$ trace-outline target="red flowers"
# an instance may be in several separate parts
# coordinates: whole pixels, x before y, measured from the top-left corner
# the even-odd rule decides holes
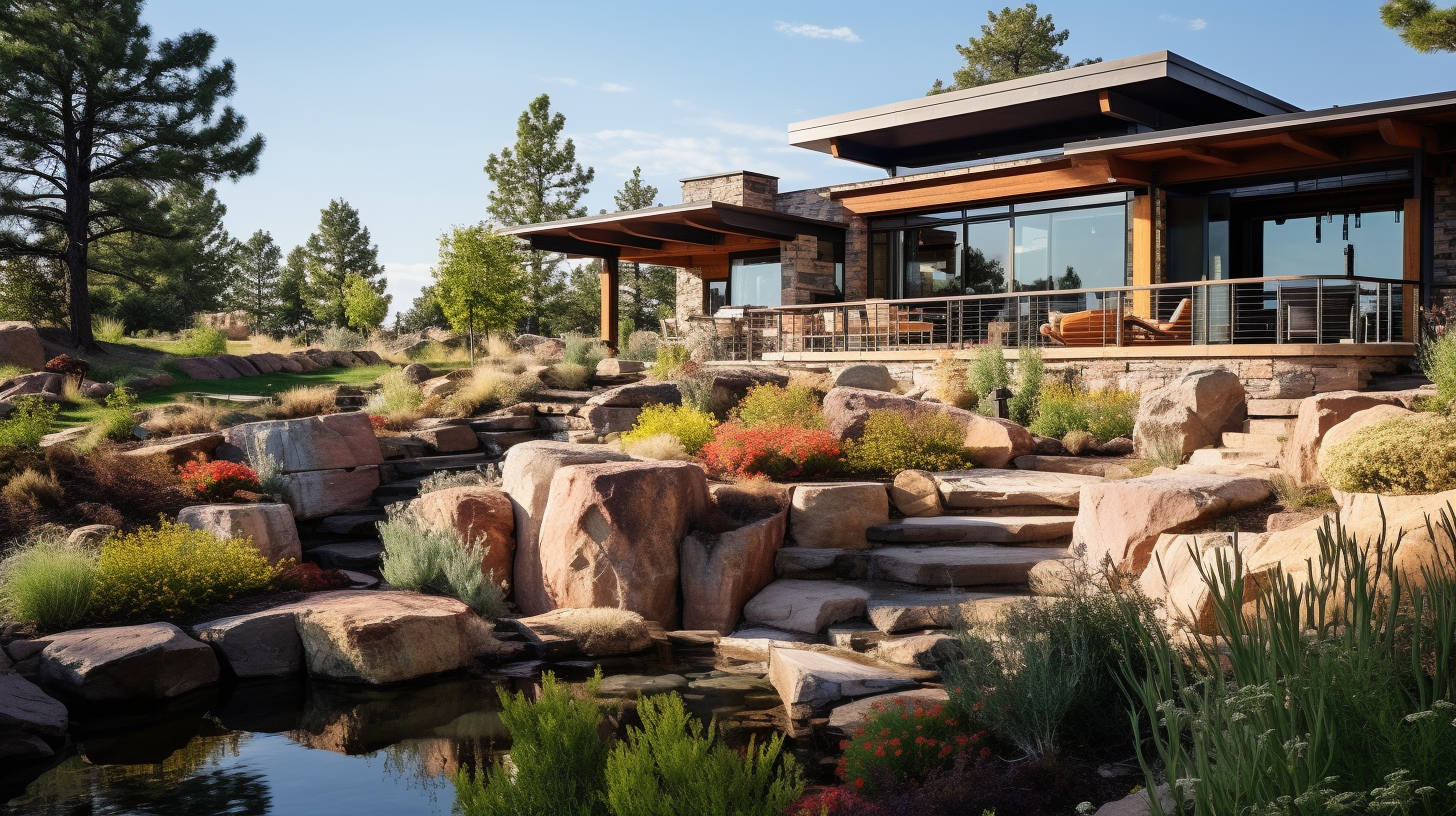
[[[388,424],[387,419],[384,415],[378,414],[369,414],[368,417],[373,430],[377,432],[388,431]]]
[[[245,465],[216,460],[208,462],[191,461],[180,467],[179,471],[184,490],[192,495],[205,500],[229,499],[239,490],[257,491],[260,486],[256,472]]]
[[[965,755],[983,741],[984,732],[969,734],[962,729],[958,710],[939,704],[922,706],[897,700],[894,706],[873,705],[875,711],[867,717],[864,727],[855,732],[854,739],[843,744],[844,755],[837,769],[840,777],[872,796],[907,782],[923,781],[925,776],[959,755]]]
[[[712,474],[745,478],[764,475],[774,479],[811,477],[825,474],[834,466],[841,453],[839,441],[829,432],[792,425],[764,425],[747,427],[737,422],[729,422],[717,428],[714,440],[703,447],[701,454]]]

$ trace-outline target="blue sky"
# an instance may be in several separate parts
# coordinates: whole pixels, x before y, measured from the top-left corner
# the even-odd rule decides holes
[[[143,13],[158,37],[200,28],[218,36],[217,56],[235,60],[239,89],[232,103],[268,141],[257,175],[221,186],[229,230],[239,238],[268,229],[285,251],[307,238],[328,200],[341,196],[358,208],[386,262],[395,309],[406,308],[428,277],[443,230],[483,219],[489,183],[481,168],[489,154],[513,142],[516,118],[534,96],[548,92],[577,145],[579,159],[598,173],[586,202],[592,212],[613,208],[612,194],[639,164],[664,203],[676,203],[679,177],[745,168],[781,176],[781,190],[872,178],[874,170],[786,146],[787,123],[920,96],[936,77],[948,79],[960,60],[953,47],[979,31],[989,4],[976,2],[697,3],[689,2],[487,2],[335,0],[151,0]],[[1166,48],[1306,109],[1456,89],[1456,55],[1416,55],[1378,22],[1378,0],[1219,0],[1059,0],[1038,5],[1073,33],[1064,50],[1072,57],[1118,58]]]

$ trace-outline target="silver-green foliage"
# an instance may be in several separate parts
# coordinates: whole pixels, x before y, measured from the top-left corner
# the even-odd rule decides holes
[[[97,572],[97,558],[95,553],[82,546],[69,544],[63,530],[35,532],[0,564],[0,607],[7,617],[46,632],[64,630],[80,622],[89,610]]]
[[[1437,387],[1437,403],[1445,410],[1449,411],[1456,407],[1456,330],[1447,333],[1430,346],[1425,356],[1425,371],[1427,375]]]
[[[996,401],[987,398],[988,394],[998,388],[1008,387],[1010,383],[1010,372],[1005,360],[1003,348],[999,342],[981,347],[976,351],[969,364],[968,377],[971,387],[976,393],[979,399],[978,409],[985,413],[995,413]]]
[[[483,575],[481,568],[485,548],[472,543],[462,542],[453,530],[428,528],[407,512],[395,512],[377,527],[385,550],[380,571],[387,582],[397,588],[456,598],[485,617],[500,617],[506,613],[502,589],[493,576]]]
[[[1028,425],[1035,419],[1040,395],[1045,377],[1045,368],[1040,348],[1032,346],[1020,348],[1018,359],[1018,379],[1016,392],[1008,404],[1010,419],[1022,425]]]

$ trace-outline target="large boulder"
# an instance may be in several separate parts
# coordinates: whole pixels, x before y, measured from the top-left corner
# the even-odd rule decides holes
[[[1150,564],[1139,579],[1139,585],[1146,597],[1161,604],[1160,612],[1174,625],[1189,632],[1206,635],[1215,634],[1217,629],[1212,593],[1200,570],[1214,571],[1220,561],[1231,565],[1234,560],[1234,549],[1230,535],[1223,533],[1167,534],[1160,536],[1153,547]],[[1251,551],[1263,535],[1240,537],[1240,549]],[[1246,594],[1256,590],[1257,586],[1253,581],[1246,583]]]
[[[834,376],[833,385],[837,387],[846,387],[885,392],[894,392],[898,385],[886,366],[875,364],[863,363],[848,366],[840,371]]]
[[[797,546],[811,548],[868,549],[871,545],[865,534],[867,528],[889,522],[889,500],[885,485],[877,482],[856,482],[800,485],[794,489],[789,517],[790,532]]]
[[[8,661],[0,655],[0,685],[0,761],[16,761],[42,758],[53,755],[54,751],[49,743],[58,743],[64,739],[68,723],[68,715],[65,706],[48,696],[37,686],[8,668]]]
[[[194,626],[193,633],[202,641],[212,645],[238,678],[249,678],[290,676],[303,670],[303,649],[295,621],[298,605],[289,605],[268,610],[210,621]]]
[[[77,630],[51,635],[41,655],[39,676],[42,684],[91,701],[171,698],[219,680],[219,666],[212,649],[168,622],[141,625]]]
[[[677,384],[670,382],[644,382],[614,387],[597,393],[586,401],[588,406],[633,407],[638,408],[653,404],[681,404],[682,397]]]
[[[237,355],[229,354],[220,354],[215,357],[216,360],[233,368],[242,377],[258,376],[262,373],[249,361],[245,358]]]
[[[780,579],[768,585],[746,604],[743,611],[744,620],[750,624],[809,634],[818,633],[831,624],[864,615],[870,595],[868,589],[858,585],[829,581]]]
[[[224,443],[217,451],[218,457],[235,461],[246,461],[262,452],[272,457],[279,465],[283,473],[292,473],[353,468],[380,464],[384,461],[381,450],[368,416],[362,412],[346,412],[299,419],[258,422],[234,426],[223,431]]]
[[[1223,368],[1190,372],[1144,395],[1140,402],[1134,428],[1134,446],[1139,455],[1147,456],[1160,445],[1174,446],[1184,455],[1201,448],[1219,445],[1224,430],[1235,430],[1232,426],[1242,419],[1245,391],[1239,376]]]
[[[932,474],[940,489],[945,508],[959,511],[1011,507],[1048,507],[1077,508],[1083,486],[1103,483],[1103,477],[1074,474],[1007,469],[979,468],[971,470],[947,471]]]
[[[1321,441],[1316,457],[1318,471],[1323,473],[1327,466],[1328,458],[1325,451],[1349,439],[1365,428],[1377,425],[1387,420],[1413,415],[1412,411],[1398,405],[1384,404],[1374,406],[1358,412],[1329,429]]]
[[[480,657],[494,652],[500,645],[492,633],[492,626],[458,600],[405,592],[343,592],[317,595],[295,614],[309,674],[316,678],[356,683],[385,684],[461,669]]]
[[[218,380],[222,378],[216,370],[199,359],[195,358],[179,358],[173,361],[178,369],[189,378],[193,380],[204,381]]]
[[[552,659],[581,655],[599,657],[636,653],[650,649],[654,641],[646,621],[640,614],[620,609],[587,609],[567,608],[516,620],[515,627],[546,657]]]
[[[890,497],[898,510],[907,517],[939,517],[943,511],[941,502],[939,485],[933,474],[926,471],[910,469],[902,471],[896,475],[889,489]]]
[[[197,315],[197,321],[201,325],[216,329],[223,332],[229,340],[239,341],[248,339],[253,329],[249,322],[249,317],[246,311],[239,310],[225,312],[211,313],[205,313]]]
[[[633,611],[667,628],[678,628],[679,545],[693,528],[722,532],[726,527],[711,500],[703,470],[695,463],[662,461],[577,465],[559,470],[553,478],[540,534],[539,555],[544,593],[552,608],[613,607]]]
[[[347,469],[323,470],[285,474],[282,478],[282,498],[292,509],[297,519],[313,519],[365,508],[373,500],[373,493],[380,483],[379,469],[375,466]]]
[[[46,356],[38,331],[32,323],[20,321],[0,321],[0,365],[13,365],[29,371],[37,371],[43,368],[46,362]]]
[[[501,489],[485,486],[463,486],[431,492],[415,500],[411,505],[412,514],[427,528],[452,530],[462,541],[482,548],[482,570],[498,584],[511,582],[516,544],[514,511],[509,497]]]
[[[1073,529],[1072,551],[1084,548],[1083,556],[1092,568],[1099,568],[1107,557],[1118,570],[1140,574],[1148,567],[1157,538],[1166,533],[1192,532],[1210,525],[1218,518],[1265,501],[1272,491],[1263,479],[1196,474],[1170,473],[1132,479],[1103,482],[1082,487],[1078,516]]]
[[[286,560],[300,561],[302,556],[300,540],[291,509],[288,504],[214,504],[185,507],[178,514],[178,522],[199,530],[206,530],[222,540],[245,539],[273,565]]]
[[[466,424],[441,424],[413,431],[412,436],[427,447],[432,453],[441,454],[458,453],[472,451],[480,447],[480,441],[473,428]]]
[[[746,602],[773,581],[775,558],[784,541],[788,512],[787,508],[770,517],[724,533],[693,531],[683,540],[680,551],[680,563],[683,604],[682,627],[689,630],[714,630],[723,635],[733,632]]]
[[[1302,400],[1294,428],[1285,443],[1280,464],[1282,469],[1302,485],[1312,485],[1319,483],[1318,456],[1324,437],[1331,429],[1360,412],[1379,405],[1401,405],[1401,396],[1395,393],[1368,393],[1352,391],[1340,391],[1316,395]]]
[[[511,499],[515,516],[516,552],[514,571],[514,596],[519,609],[526,615],[542,614],[554,608],[545,593],[538,545],[540,529],[544,519],[553,477],[561,469],[575,465],[633,461],[629,455],[608,450],[599,446],[586,446],[571,443],[541,440],[522,443],[509,448],[502,470],[502,488]]]
[[[859,388],[835,387],[824,398],[823,407],[828,430],[841,440],[862,438],[870,412],[878,410],[894,410],[913,417],[943,414],[953,419],[964,429],[965,435],[962,445],[969,450],[977,465],[990,468],[1004,468],[1012,459],[1032,453],[1035,441],[1029,431],[1017,423],[937,403],[931,403],[885,392]]]
[[[1433,494],[1398,496],[1381,496],[1374,494],[1342,494],[1339,520],[1344,529],[1362,543],[1372,543],[1379,539],[1383,530],[1387,548],[1400,541],[1393,565],[1412,581],[1423,582],[1422,567],[1428,567],[1439,573],[1451,573],[1450,551],[1454,542],[1448,541],[1443,530],[1444,524],[1443,513],[1449,515],[1452,508],[1456,508],[1456,490]]]

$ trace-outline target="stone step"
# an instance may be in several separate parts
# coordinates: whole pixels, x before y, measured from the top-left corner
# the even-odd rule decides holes
[[[1262,448],[1205,448],[1194,451],[1189,457],[1188,464],[1196,466],[1202,466],[1226,464],[1253,465],[1264,467],[1274,467],[1278,465],[1279,451]]]
[[[500,457],[486,452],[423,457],[386,462],[385,467],[391,468],[395,475],[403,477],[428,475],[436,472],[471,469],[487,464],[498,462]]]
[[[1243,424],[1243,433],[1288,437],[1293,429],[1296,420],[1290,416],[1283,418],[1254,418],[1246,420]]]
[[[538,430],[523,431],[479,432],[476,435],[482,447],[490,454],[496,456],[503,456],[505,452],[515,445],[536,440],[543,437],[538,436]]]
[[[1011,506],[1051,506],[1074,508],[1078,506],[1081,486],[1103,482],[1102,477],[1076,474],[1002,469],[976,469],[970,470],[941,472],[933,474],[939,486],[944,506],[951,510],[970,510]]]
[[[379,541],[355,541],[326,544],[307,550],[308,559],[327,569],[342,569],[354,571],[367,570],[378,570],[384,548]]]
[[[323,518],[313,523],[313,531],[320,534],[360,537],[375,536],[376,524],[387,519],[387,515],[383,512],[376,513],[362,513],[342,514]]]
[[[535,400],[539,413],[541,402],[549,403],[582,404],[595,395],[596,391],[580,391],[560,389],[543,389],[534,393]]]
[[[469,424],[472,429],[478,433],[487,432],[525,431],[535,430],[538,422],[537,417],[533,415],[505,415],[473,420]]]
[[[417,477],[383,484],[373,492],[375,502],[386,507],[391,504],[399,502],[412,500],[418,496],[423,477]]]
[[[857,550],[826,548],[783,547],[775,554],[775,575],[780,578],[799,580],[861,580],[867,576],[871,550]]]
[[[1016,458],[1013,463],[1017,469],[1056,473],[1065,473],[1121,479],[1129,478],[1134,474],[1120,459],[1072,456],[1027,455]]]
[[[1282,449],[1282,441],[1278,435],[1251,433],[1226,432],[1221,435],[1222,446],[1226,448],[1271,450],[1277,453]]]
[[[865,537],[873,542],[892,543],[970,543],[1005,544],[1050,541],[1070,536],[1075,522],[1075,516],[1012,516],[996,517],[950,516],[907,518],[893,523],[869,527]]]
[[[1246,403],[1248,416],[1252,418],[1292,418],[1297,416],[1303,399],[1249,399]]]
[[[866,617],[881,632],[892,634],[924,629],[945,628],[956,624],[991,623],[1010,606],[1032,597],[1028,592],[1019,590],[974,591],[959,589],[919,590],[892,585],[872,586],[870,597],[866,604]]]
[[[1007,547],[991,545],[973,546],[909,547],[884,548],[872,551],[870,558],[870,575],[873,579],[929,587],[973,587],[1014,585],[1026,583],[1028,573],[1036,563],[1067,557],[1068,550],[1063,547]]]

